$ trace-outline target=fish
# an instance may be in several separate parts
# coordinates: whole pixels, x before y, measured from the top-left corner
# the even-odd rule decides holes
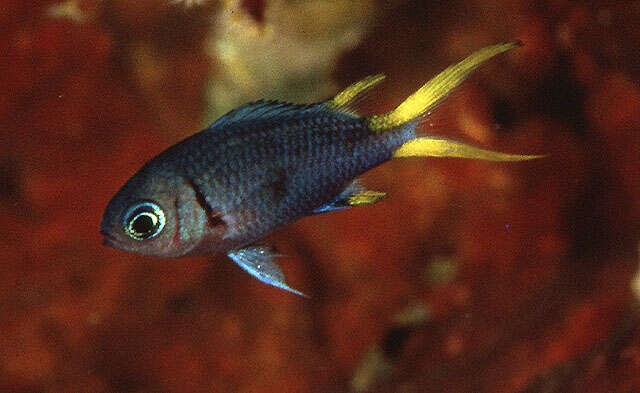
[[[100,227],[104,245],[125,251],[154,256],[172,258],[195,255],[225,254],[239,266],[262,282],[302,296],[307,295],[288,285],[277,259],[280,255],[271,247],[260,242],[265,235],[300,218],[379,202],[387,195],[383,192],[365,189],[357,177],[391,159],[410,157],[453,157],[494,161],[521,161],[535,159],[543,156],[511,154],[487,150],[457,141],[418,133],[430,112],[448,97],[478,66],[497,55],[519,46],[521,42],[505,42],[480,49],[438,74],[390,112],[368,116],[360,115],[358,103],[386,77],[382,74],[369,76],[349,86],[330,99],[316,104],[297,104],[261,100],[246,104],[224,115],[207,128],[170,147],[149,161],[122,186],[107,204]]]

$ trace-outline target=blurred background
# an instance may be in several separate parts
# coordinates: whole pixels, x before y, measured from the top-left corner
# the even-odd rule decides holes
[[[0,391],[6,392],[640,392],[640,277],[636,276],[639,262],[640,169],[640,1],[497,0],[435,1],[263,0],[230,1],[98,0],[38,1],[4,0],[0,11]],[[389,196],[376,205],[306,218],[275,233],[268,240],[287,256],[281,261],[290,284],[312,296],[307,300],[257,282],[222,256],[156,260],[103,247],[97,227],[107,201],[146,160],[240,104],[262,98],[316,103],[366,75],[384,72],[389,78],[371,97],[374,111],[389,110],[437,72],[483,46],[517,38],[526,45],[492,61],[480,69],[434,120],[433,133],[507,152],[549,155],[545,159],[522,163],[491,163],[449,159],[406,159],[388,163],[364,175],[364,184]]]

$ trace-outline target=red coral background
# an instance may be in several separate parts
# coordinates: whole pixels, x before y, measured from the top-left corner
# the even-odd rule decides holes
[[[465,123],[463,138],[508,152],[549,154],[544,160],[514,164],[444,160],[407,160],[385,164],[365,176],[366,183],[390,195],[377,205],[309,218],[276,232],[270,240],[291,257],[282,261],[290,283],[311,295],[310,301],[263,285],[220,257],[160,260],[103,248],[97,228],[109,197],[144,161],[197,128],[205,105],[203,87],[214,67],[201,49],[216,2],[182,7],[159,1],[78,1],[85,21],[51,17],[47,12],[55,1],[5,0],[0,8],[0,136],[0,390],[4,392],[351,392],[640,392],[640,316],[631,283],[637,268],[640,213],[640,67],[640,4],[636,2],[546,0],[538,3],[514,0],[431,2],[409,1],[379,2],[377,23],[358,47],[342,56],[333,77],[343,86],[367,74],[385,72],[390,79],[381,90],[379,107],[387,109],[419,86],[428,64],[433,72],[485,45],[518,37],[526,46],[484,67],[462,97]],[[411,323],[399,321],[399,312],[418,309],[426,315]],[[259,21],[268,0],[243,3]],[[447,279],[432,278],[438,265],[453,271]],[[138,47],[144,47],[154,60],[141,63]]]

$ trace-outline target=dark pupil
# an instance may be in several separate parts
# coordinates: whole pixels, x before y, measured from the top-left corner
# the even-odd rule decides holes
[[[135,218],[131,226],[133,232],[139,235],[147,235],[151,234],[154,229],[155,225],[154,226],[154,221],[151,216],[144,214],[146,215],[141,215]]]

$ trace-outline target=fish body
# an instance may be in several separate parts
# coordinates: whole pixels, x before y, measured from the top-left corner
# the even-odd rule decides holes
[[[380,75],[369,77],[350,86],[330,100],[318,104],[302,105],[263,101],[248,104],[228,113],[206,129],[171,147],[147,163],[118,191],[106,208],[101,226],[106,245],[143,254],[170,257],[190,255],[225,253],[241,267],[264,282],[303,295],[288,286],[271,250],[265,246],[256,245],[261,238],[275,229],[309,215],[375,202],[384,197],[384,193],[364,189],[357,181],[358,175],[395,157],[424,156],[446,156],[505,161],[525,160],[537,157],[491,152],[460,143],[439,138],[417,136],[416,131],[425,113],[459,85],[474,68],[491,57],[515,47],[515,42],[484,48],[438,75],[391,112],[370,117],[358,116],[356,101],[384,78]]]
[[[306,107],[268,102],[260,102],[238,110],[248,113],[244,119],[228,126],[223,122],[185,142],[181,157],[175,162],[180,162],[181,172],[204,196],[211,209],[221,214],[222,221],[234,224],[227,226],[226,236],[235,248],[252,243],[278,227],[301,218],[326,205],[342,191],[357,176],[389,159],[397,148],[410,138],[411,126],[405,126],[391,132],[378,134],[370,132],[365,119],[349,114],[330,110],[323,103]],[[227,251],[209,241],[191,250],[191,253],[203,254]],[[274,112],[270,116],[260,113],[256,118],[250,112]]]
[[[310,214],[326,205],[344,190],[355,177],[391,158],[394,151],[412,137],[413,126],[408,124],[390,132],[374,133],[369,130],[366,119],[351,114],[328,110],[325,104],[305,106],[268,102],[257,102],[238,109],[242,114],[242,120],[221,120],[209,128],[186,139],[157,156],[144,166],[123,188],[113,200],[114,208],[108,207],[107,212],[117,211],[139,200],[156,199],[158,194],[173,194],[172,190],[183,190],[183,198],[176,197],[173,205],[178,216],[176,220],[178,237],[173,247],[141,249],[141,253],[174,257],[187,255],[219,253],[253,243],[276,228]],[[186,209],[194,209],[199,213],[194,217]],[[231,112],[228,116],[235,119],[240,114]],[[149,199],[146,189],[157,195]],[[104,222],[118,221],[109,216]]]

